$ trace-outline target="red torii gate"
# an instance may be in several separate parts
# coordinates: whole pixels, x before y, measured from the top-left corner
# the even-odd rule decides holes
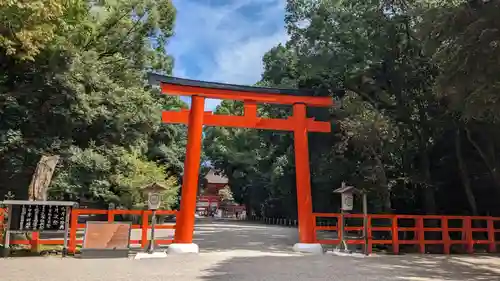
[[[314,235],[314,218],[312,214],[312,207],[308,139],[308,132],[331,132],[331,126],[329,122],[316,121],[306,116],[306,106],[328,107],[333,106],[333,99],[329,97],[320,97],[308,96],[301,90],[265,88],[206,82],[178,78],[154,74],[150,74],[150,83],[160,83],[162,93],[170,95],[191,96],[191,109],[174,112],[166,111],[162,113],[162,120],[166,123],[188,124],[188,137],[179,215],[176,222],[176,228],[174,242],[168,249],[168,253],[191,253],[199,251],[198,246],[192,243],[195,220],[196,200],[202,140],[202,129],[203,125],[290,131],[294,132],[294,140],[296,173],[299,241],[294,247],[295,251],[314,252],[322,252],[321,245],[315,244]],[[244,116],[214,115],[210,112],[204,112],[204,103],[206,98],[220,99],[239,100],[244,102]],[[293,106],[293,116],[286,119],[277,119],[261,118],[257,116],[257,103],[287,104]]]

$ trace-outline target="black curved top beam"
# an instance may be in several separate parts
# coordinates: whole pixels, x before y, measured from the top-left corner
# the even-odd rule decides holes
[[[189,86],[194,87],[225,90],[268,94],[283,94],[297,96],[315,96],[315,90],[297,89],[275,88],[259,87],[229,84],[213,82],[210,82],[195,80],[180,78],[152,73],[148,73],[148,80],[151,85],[157,85],[161,83],[164,83],[182,86]]]

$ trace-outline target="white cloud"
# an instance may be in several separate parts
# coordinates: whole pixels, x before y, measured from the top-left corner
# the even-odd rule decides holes
[[[271,48],[281,42],[285,42],[288,38],[285,30],[283,20],[285,0],[174,0],[174,4],[178,10],[176,26],[176,34],[168,48],[169,52],[176,58],[174,71],[174,75],[186,78],[236,84],[252,85],[258,81],[263,70],[262,56]],[[212,100],[207,102],[207,108],[212,109],[219,103]],[[226,4],[214,6],[215,2]]]
[[[277,33],[270,36],[262,37],[251,39],[245,42],[239,42],[233,46],[230,50],[221,50],[216,55],[216,72],[208,72],[203,74],[206,79],[224,83],[247,84],[252,84],[260,80],[260,77],[263,70],[262,58],[265,53],[274,46],[281,42],[286,42],[287,38],[287,34]]]

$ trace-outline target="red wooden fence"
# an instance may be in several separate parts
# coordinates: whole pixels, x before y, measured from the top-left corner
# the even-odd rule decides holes
[[[486,245],[489,252],[496,252],[500,241],[500,218],[496,217],[454,216],[422,215],[393,215],[369,214],[367,223],[368,249],[370,253],[374,245],[391,245],[395,254],[400,253],[400,245],[417,245],[420,253],[426,253],[426,245],[442,245],[444,254],[449,254],[452,245],[465,245],[466,252],[472,254],[475,250],[474,245]],[[106,210],[84,209],[73,209],[71,215],[69,238],[69,252],[75,252],[76,246],[82,243],[82,239],[77,239],[77,231],[85,228],[85,224],[78,223],[78,217],[82,215],[107,215],[109,223],[115,220],[115,215],[136,215],[141,217],[141,224],[133,224],[131,229],[141,229],[141,240],[130,240],[130,244],[139,244],[144,248],[148,243],[148,231],[151,227],[148,220],[153,211],[145,210]],[[314,230],[316,243],[338,245],[341,240],[341,233],[339,233],[339,226],[341,222],[341,215],[337,213],[314,213],[314,218],[317,222]],[[33,234],[31,240],[12,240],[10,244],[22,244],[36,247],[41,244],[52,245],[63,245],[63,239],[40,239],[37,232]],[[364,228],[361,222],[363,218],[363,214],[345,214],[344,219],[347,224],[344,228],[345,232],[354,231],[363,232]],[[336,239],[317,239],[317,231],[334,231],[338,234]],[[177,215],[177,211],[158,210],[157,215]],[[385,232],[387,239],[374,239],[373,232]],[[346,244],[365,244],[364,239],[348,239]],[[426,233],[440,233],[441,239],[426,239]],[[1,236],[5,211],[0,208],[0,234]],[[412,239],[400,239],[400,232],[412,233]],[[158,224],[156,229],[175,229],[175,225],[166,225]],[[155,242],[161,244],[172,244],[172,239],[160,239]],[[474,235],[478,233],[482,234],[480,238]],[[487,227],[474,227],[481,224]],[[358,220],[357,225],[353,226],[354,221]],[[382,222],[384,226],[376,226]],[[429,221],[433,223],[429,227]],[[459,235],[450,235],[454,233]]]
[[[113,222],[115,218],[115,215],[136,215],[141,217],[141,224],[133,224],[131,229],[141,229],[141,240],[130,240],[130,244],[140,244],[142,248],[146,247],[149,241],[147,235],[150,228],[149,219],[153,212],[149,210],[107,210],[85,209],[73,209],[71,213],[68,247],[69,252],[75,253],[77,245],[84,243],[82,239],[77,239],[77,231],[85,229],[85,224],[78,223],[78,217],[82,215],[107,215],[107,222]],[[32,245],[30,247],[36,247],[39,245],[63,245],[64,241],[63,239],[40,239],[38,233],[34,232],[30,240],[11,240],[10,244]],[[177,211],[163,210],[159,210],[155,213],[160,216],[163,215],[177,215]],[[175,229],[175,225],[171,224],[167,225],[163,224],[155,225],[155,229]],[[172,239],[155,239],[155,242],[160,245],[172,243]],[[4,210],[0,209],[0,229],[2,229],[3,221]]]
[[[368,249],[371,253],[373,245],[392,245],[392,249],[395,254],[399,253],[400,249],[400,245],[417,245],[420,253],[426,253],[426,245],[442,245],[444,254],[449,254],[451,246],[456,244],[465,246],[467,253],[474,253],[474,245],[488,245],[488,252],[497,252],[497,247],[500,243],[500,218],[492,217],[454,216],[420,215],[389,215],[369,214],[367,223]],[[340,214],[324,213],[314,213],[314,219],[325,218],[328,220],[315,227],[315,237],[317,242],[323,244],[339,244],[341,240],[341,235],[339,228],[342,219]],[[343,219],[347,222],[358,219],[358,226],[352,226],[346,225],[343,231],[358,231],[362,233],[364,229],[361,222],[363,218],[363,214],[346,214]],[[338,239],[321,240],[317,239],[317,231],[336,231]],[[385,235],[391,239],[383,239],[379,240],[373,239],[373,232],[381,232],[390,233],[390,235]],[[440,233],[441,239],[426,239],[426,234],[431,232]],[[400,232],[409,232],[413,233],[413,239],[400,239]],[[350,239],[345,241],[348,244],[365,244],[364,239]],[[385,221],[385,226],[374,226],[374,220]],[[473,221],[477,224],[482,224],[487,227],[474,227]],[[476,233],[483,233],[482,238],[477,238]],[[449,235],[455,233],[454,238],[458,237],[458,239],[454,239]],[[404,225],[403,220],[409,225]],[[432,226],[427,226],[430,222]]]

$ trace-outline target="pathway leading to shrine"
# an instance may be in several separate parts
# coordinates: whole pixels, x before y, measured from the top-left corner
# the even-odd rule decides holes
[[[314,256],[294,253],[290,249],[297,240],[297,230],[293,228],[253,224],[236,221],[211,221],[203,220],[196,223],[195,242],[200,245],[201,253],[197,255],[170,256],[165,259],[151,260],[118,259],[96,260],[82,260],[74,258],[42,257],[0,259],[0,280],[5,281],[119,281],[189,281],[193,280],[220,281],[255,281],[259,280],[280,281],[305,281],[309,280],[322,281],[383,281],[387,280],[416,281],[480,281],[485,280],[491,281],[500,280],[500,257],[418,255],[355,257],[342,257],[331,255]],[[163,230],[158,233],[160,237],[172,236],[170,232]]]

